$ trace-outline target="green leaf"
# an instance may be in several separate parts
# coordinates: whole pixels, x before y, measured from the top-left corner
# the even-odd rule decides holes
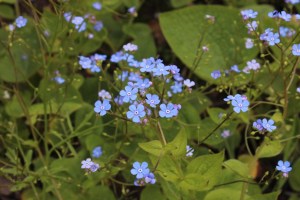
[[[110,187],[105,186],[101,186],[97,185],[97,186],[90,188],[89,188],[87,192],[88,198],[85,199],[99,199],[100,196],[102,198],[100,199],[110,200],[114,200],[116,199],[113,193],[109,188]]]
[[[11,6],[7,5],[0,5],[0,17],[2,17],[8,19],[13,19],[15,18],[13,8]]]
[[[276,140],[277,141],[264,141],[262,145],[261,145],[257,148],[256,153],[257,158],[263,158],[272,157],[277,155],[280,154],[283,149],[283,146],[280,141]]]
[[[170,153],[171,155],[175,157],[184,156],[186,155],[186,151],[187,139],[186,132],[184,128],[182,128],[172,142],[168,143],[166,146],[166,151]]]
[[[205,196],[204,200],[215,200],[219,199],[226,200],[230,200],[241,199],[241,190],[237,190],[229,188],[220,188],[222,189],[217,189],[210,192]],[[245,193],[244,197],[248,198],[248,195],[246,194]]]
[[[185,6],[193,2],[193,0],[171,0],[171,3],[172,7],[176,8],[180,7]]]
[[[219,124],[222,120],[223,122],[223,119],[219,117],[220,113],[226,114],[225,113],[227,112],[223,109],[219,108],[208,108],[207,111],[211,119],[217,124]]]
[[[292,168],[293,168],[291,172],[289,174],[289,183],[293,189],[299,192],[300,192],[300,175],[299,177],[300,171],[300,159],[299,159],[293,164]]]
[[[130,24],[124,25],[123,30],[123,31],[134,39],[132,42],[138,46],[138,50],[134,55],[136,59],[141,59],[153,56],[157,55],[156,54],[156,49],[154,40],[152,36],[150,27],[148,25],[141,23],[136,23],[134,24]]]
[[[210,75],[213,70],[220,69],[227,69],[234,64],[242,63],[254,57],[257,53],[257,49],[246,50],[244,38],[248,37],[246,28],[241,28],[245,26],[240,15],[239,10],[233,8],[220,6],[204,6],[195,6],[160,14],[159,19],[163,33],[175,54],[181,59],[184,64],[192,70],[196,67],[195,74],[206,80],[214,81],[213,80]],[[204,45],[209,47],[209,51],[204,53],[198,65],[193,67],[194,60],[196,56],[197,47],[200,40],[201,40],[200,51],[202,46]],[[207,15],[215,16],[215,23],[211,25],[205,17]]]
[[[266,194],[259,194],[251,196],[245,199],[248,200],[277,200],[280,193],[280,191],[276,191],[278,192],[274,192]]]
[[[163,156],[158,158],[153,156],[150,156],[150,159],[154,166],[159,160],[159,163],[156,170],[161,177],[167,181],[176,182],[180,179],[180,172],[178,169],[178,160],[176,160],[170,156],[168,155]]]
[[[200,156],[193,160],[188,164],[186,172],[186,176],[184,177],[183,181],[180,182],[180,185],[183,189],[188,190],[194,190],[198,191],[209,190],[215,185],[220,182],[220,178],[222,174],[222,164],[224,157],[224,152],[219,152],[221,153],[216,154]]]
[[[161,142],[157,140],[154,140],[149,142],[143,143],[138,143],[139,147],[143,149],[145,151],[153,155],[158,156],[163,155],[164,153],[164,152]]]
[[[0,3],[4,3],[15,4],[16,2],[16,0],[0,0]]]
[[[140,199],[143,200],[151,200],[155,199],[160,200],[164,200],[166,199],[164,195],[162,193],[160,189],[161,188],[156,185],[148,185],[144,190],[143,188]]]
[[[231,159],[226,161],[225,160],[224,165],[226,168],[231,170],[243,177],[247,178],[249,175],[250,170],[247,164],[241,162],[241,161],[235,159]]]

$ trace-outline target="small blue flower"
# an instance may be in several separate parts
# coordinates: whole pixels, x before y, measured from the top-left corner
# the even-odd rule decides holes
[[[99,2],[94,2],[93,4],[93,8],[99,11],[100,9],[101,11],[102,6],[103,5]]]
[[[178,114],[178,110],[179,109],[175,108],[174,104],[170,103],[169,102],[166,106],[166,104],[162,104],[160,105],[160,109],[159,113],[160,117],[170,118],[174,116],[177,116]]]
[[[264,118],[262,121],[263,128],[270,132],[271,132],[276,129],[276,126],[272,125],[274,124],[274,121],[272,119],[268,120]]]
[[[87,159],[82,161],[81,164],[82,164],[81,168],[84,169],[89,169],[90,167],[93,163],[91,160],[91,158],[87,158]]]
[[[100,32],[102,30],[103,26],[103,22],[101,21],[96,21],[95,25],[94,26],[94,30],[98,32]]]
[[[25,26],[26,26],[28,20],[22,16],[18,16],[20,17],[16,18],[15,22],[17,27],[20,28],[24,27]]]
[[[136,12],[136,8],[135,7],[132,7],[128,8],[128,13],[133,14],[137,13]]]
[[[91,68],[92,62],[92,60],[90,58],[82,56],[79,56],[79,63],[82,67],[83,69],[87,69]]]
[[[282,160],[279,160],[277,165],[276,168],[277,170],[282,172],[285,173],[289,173],[292,169],[292,167],[290,167],[290,162],[288,161],[283,162]]]
[[[281,37],[291,37],[296,33],[295,30],[291,29],[287,27],[280,26],[279,28],[279,32]]]
[[[236,113],[240,113],[240,111],[245,112],[248,110],[249,102],[248,100],[236,99],[238,100],[232,100],[231,104],[233,105],[234,109],[234,110]]]
[[[144,59],[143,60],[140,64],[140,68],[141,66],[140,71],[143,72],[152,72],[155,66],[155,62],[154,58],[150,57],[152,58]]]
[[[194,149],[188,145],[186,147],[186,157],[190,157],[193,156]]]
[[[138,162],[134,162],[133,164],[133,168],[131,169],[131,173],[132,175],[136,175],[136,178],[139,179],[144,178],[148,173],[149,175],[150,171],[148,167],[148,163],[146,162],[142,162],[141,164]]]
[[[256,30],[258,26],[257,21],[253,21],[248,23],[247,24],[248,32],[252,32]]]
[[[147,174],[144,178],[145,178],[145,182],[147,183],[154,184],[156,183],[156,181],[155,177],[153,173],[151,173]]]
[[[128,79],[130,81],[138,82],[141,78],[140,74],[138,73],[130,72]]]
[[[114,63],[117,63],[121,61],[126,59],[126,57],[125,57],[123,52],[122,51],[118,51],[120,52],[117,52],[111,56],[110,61]]]
[[[189,88],[193,87],[195,84],[195,82],[190,80],[191,79],[188,79],[184,80],[184,85],[188,87]]]
[[[99,146],[98,146],[94,148],[92,153],[92,157],[97,158],[99,158],[102,154],[102,148]]]
[[[222,131],[221,135],[223,138],[228,138],[231,134],[230,130],[223,130],[223,133]]]
[[[258,63],[257,62],[255,59],[251,59],[253,60],[247,62],[247,65],[243,70],[244,73],[249,73],[250,70],[257,71],[259,68],[260,70],[260,64]]]
[[[75,25],[75,29],[79,31],[77,32],[81,32],[85,30],[86,28],[86,22],[84,22],[84,18],[79,16],[75,16],[75,18],[74,16],[71,22]]]
[[[216,70],[211,73],[211,77],[214,79],[216,79],[220,77],[221,77],[221,73],[220,70]]]
[[[256,120],[258,121],[253,122],[253,127],[259,131],[263,131],[264,130],[263,123],[261,119]]]
[[[240,71],[237,65],[232,65],[234,66],[231,66],[230,70],[235,72],[239,73]]]
[[[145,109],[143,105],[139,104],[140,105],[135,106],[137,105],[131,105],[129,106],[129,110],[126,114],[128,119],[132,119],[134,121],[132,122],[138,123],[140,122],[140,118],[144,117],[146,114]]]
[[[300,44],[294,44],[292,47],[292,54],[295,56],[300,56]]]
[[[134,44],[130,43],[125,44],[127,45],[123,45],[123,49],[126,51],[137,51],[138,50],[138,46]]]
[[[90,166],[89,170],[92,172],[96,172],[100,167],[99,164],[95,163],[94,163]]]
[[[278,16],[280,18],[284,20],[285,21],[291,21],[292,16],[290,16],[292,15],[285,12],[286,11],[281,11]]]
[[[176,65],[169,65],[169,69],[170,71],[173,75],[178,74],[179,74],[180,70]]]
[[[269,32],[266,38],[266,40],[270,46],[274,46],[274,45],[279,43],[280,42],[279,35],[278,33]]]
[[[153,75],[156,76],[161,76],[161,75],[165,76],[169,74],[170,66],[166,66],[162,63],[158,63],[154,69],[153,70]]]
[[[155,108],[156,106],[156,105],[160,103],[160,100],[158,96],[154,94],[153,95],[151,94],[147,94],[146,96],[147,100],[146,98],[146,103],[150,105],[150,107],[151,107]]]
[[[110,93],[105,90],[101,90],[98,94],[99,97],[103,99],[107,99],[110,100],[112,98],[110,94]]]
[[[246,20],[250,18],[256,18],[256,17],[258,13],[259,12],[256,12],[251,9],[246,9],[248,10],[243,10],[242,9],[241,14],[244,20]]]
[[[65,79],[60,76],[57,76],[53,78],[54,81],[59,84],[63,84],[65,81]]]
[[[285,3],[290,3],[294,5],[300,3],[300,0],[285,0]]]
[[[111,104],[110,106],[109,100],[105,99],[104,98],[103,103],[99,100],[96,101],[95,104],[94,110],[95,112],[100,114],[100,116],[102,116],[106,114],[108,110],[112,109],[111,108]]]
[[[175,82],[174,85],[171,86],[172,91],[174,94],[179,93],[183,92],[182,91],[182,83],[180,82]]]
[[[120,92],[120,96],[124,97],[123,100],[123,102],[129,102],[131,100],[135,100],[137,98],[137,94],[138,90],[137,88],[132,88],[131,86],[127,86],[126,85],[125,90],[121,90]]]
[[[141,90],[144,90],[148,88],[152,85],[152,83],[149,79],[145,78],[147,79],[139,79],[135,85],[137,85],[135,86]]]
[[[251,49],[254,45],[253,40],[249,38],[247,38],[245,44],[246,49]]]

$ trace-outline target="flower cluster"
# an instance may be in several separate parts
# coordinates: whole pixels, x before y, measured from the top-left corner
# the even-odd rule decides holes
[[[91,172],[95,172],[100,168],[99,164],[95,163],[90,159],[92,158],[87,158],[87,159],[82,161],[81,164],[82,164],[81,168],[86,170],[89,174]]]
[[[267,120],[266,118],[262,119],[258,119],[257,121],[253,122],[253,127],[259,131],[260,132],[264,132],[266,131],[271,132],[275,130],[276,128],[276,126],[274,126],[274,121],[271,119]]]
[[[134,182],[135,185],[138,186],[142,186],[148,183],[149,184],[155,184],[156,182],[156,180],[154,174],[150,172],[149,168],[148,167],[148,163],[146,162],[138,163],[140,162],[134,162],[133,164],[133,168],[131,170],[131,174],[136,176],[136,180]]]
[[[278,160],[278,163],[276,167],[277,170],[282,172],[284,177],[288,177],[288,173],[292,170],[292,167],[290,167],[290,162],[288,161],[283,162],[281,159],[279,162]]]
[[[230,95],[225,98],[224,97],[224,101],[228,102],[231,101],[231,103],[234,108],[233,107],[234,111],[234,112],[239,113],[241,112],[239,111],[246,112],[248,109],[248,107],[250,104],[245,95],[236,94],[235,96]]]

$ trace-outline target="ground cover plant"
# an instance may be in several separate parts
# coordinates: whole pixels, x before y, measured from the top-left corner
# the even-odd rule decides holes
[[[300,123],[299,119],[300,97],[299,65],[300,61],[300,0],[273,1],[218,1],[168,0],[164,1],[118,0],[56,0],[43,1],[27,0],[1,0],[0,5],[0,98],[1,102],[0,129],[0,199],[106,199],[173,199],[202,199],[206,200],[225,199],[257,200],[286,199],[295,200],[300,198],[300,159],[299,154]]]

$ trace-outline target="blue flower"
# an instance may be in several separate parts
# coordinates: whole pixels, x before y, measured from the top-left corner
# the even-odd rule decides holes
[[[141,78],[140,74],[132,72],[130,72],[128,79],[129,81],[133,81],[138,82]]]
[[[145,178],[145,182],[147,183],[154,184],[156,183],[156,181],[155,177],[153,173],[151,173],[147,174],[144,178]]]
[[[279,32],[281,37],[291,37],[296,33],[295,30],[285,27],[281,26],[279,28]]]
[[[79,31],[77,32],[81,32],[85,30],[86,28],[86,23],[84,22],[84,18],[79,16],[75,16],[75,18],[74,16],[71,22],[75,25],[75,29]]]
[[[91,158],[87,158],[87,159],[82,161],[81,164],[82,164],[81,168],[84,169],[89,169],[90,167],[93,163],[91,160]]]
[[[252,9],[247,9],[249,10],[243,10],[242,9],[241,14],[244,20],[246,20],[250,18],[256,18],[256,17],[258,13],[258,12],[253,11]]]
[[[110,94],[110,93],[105,90],[100,90],[102,91],[98,92],[98,96],[103,99],[107,99],[110,100],[112,98]]]
[[[255,71],[259,69],[260,68],[260,64],[258,63],[257,62],[254,58],[253,60],[247,62],[247,65],[243,70],[244,73],[249,73],[250,70],[254,70]]]
[[[138,90],[137,88],[132,88],[131,86],[127,86],[126,85],[125,90],[121,90],[120,92],[120,96],[124,97],[123,100],[123,102],[129,102],[131,100],[135,100],[137,98],[137,94]]]
[[[63,84],[65,81],[65,79],[60,76],[57,76],[53,78],[54,81],[59,84]]]
[[[138,50],[138,46],[134,44],[130,43],[125,44],[127,45],[123,45],[123,49],[126,51],[137,51]]]
[[[253,40],[249,38],[247,38],[245,44],[246,49],[251,49],[254,45]]]
[[[94,163],[90,166],[89,170],[92,172],[96,172],[100,167],[99,164],[95,163]]]
[[[102,148],[99,146],[98,146],[94,148],[92,153],[92,157],[97,158],[99,158],[102,154]]]
[[[103,25],[102,21],[96,21],[96,22],[94,26],[94,30],[98,32],[102,30],[103,26]]]
[[[292,54],[295,56],[300,56],[300,44],[294,44],[292,47]]]
[[[247,23],[247,27],[249,32],[252,32],[256,30],[258,26],[257,21],[254,21]]]
[[[95,104],[94,110],[95,112],[100,114],[100,116],[102,116],[106,114],[107,113],[106,111],[111,109],[111,104],[110,106],[109,100],[105,99],[104,98],[103,103],[99,100],[96,101]]]
[[[233,71],[237,72],[238,74],[240,71],[237,65],[232,65],[234,66],[231,66],[230,70]]]
[[[253,127],[259,131],[263,131],[264,130],[263,123],[261,119],[256,120],[258,121],[253,122]]]
[[[291,21],[292,16],[290,16],[292,15],[285,12],[286,11],[281,11],[278,15],[278,17],[284,20],[285,21]]]
[[[170,71],[173,75],[178,74],[179,74],[180,70],[176,65],[169,65],[169,69]]]
[[[150,171],[148,167],[148,163],[146,162],[142,162],[141,164],[138,162],[134,162],[133,164],[133,168],[131,169],[131,173],[132,175],[136,175],[136,178],[139,179],[143,178],[148,174],[149,174]]]
[[[214,79],[216,79],[220,77],[221,77],[221,73],[220,70],[216,70],[211,73],[211,77]]]
[[[79,56],[79,63],[82,67],[83,69],[87,69],[91,68],[92,62],[92,60],[90,58],[82,56]]]
[[[179,93],[183,92],[182,91],[182,83],[180,82],[175,82],[174,85],[171,86],[172,91],[174,94]]]
[[[139,79],[135,85],[137,86],[137,88],[141,89],[139,90],[144,90],[148,88],[152,85],[152,83],[149,79],[145,78],[147,79]]]
[[[186,147],[186,157],[190,157],[193,156],[194,149],[188,145]]]
[[[222,137],[225,138],[229,137],[231,134],[230,130],[223,130],[223,132],[221,134]]]
[[[151,107],[155,108],[157,104],[161,103],[160,102],[160,100],[158,96],[154,94],[153,95],[149,94],[147,94],[146,96],[147,100],[146,98],[146,103],[150,105]]]
[[[20,28],[24,27],[25,26],[26,26],[28,20],[22,16],[18,16],[20,17],[16,18],[15,22],[17,27]]]
[[[138,123],[140,122],[140,118],[144,117],[146,114],[145,109],[143,105],[139,104],[140,105],[135,106],[137,105],[131,105],[129,106],[129,110],[126,114],[128,119],[132,119],[134,121],[132,122]]]
[[[136,8],[135,7],[132,7],[128,8],[128,13],[133,14],[137,13],[136,12]]]
[[[272,125],[274,124],[274,121],[272,119],[268,120],[264,118],[262,121],[263,128],[270,132],[271,132],[276,129],[276,126]]]
[[[168,71],[170,68],[170,66],[166,66],[162,63],[158,63],[154,69],[153,70],[153,75],[156,76],[161,76],[161,75],[165,76],[169,74],[169,71]]]
[[[152,72],[155,66],[155,62],[154,58],[150,57],[152,58],[144,59],[143,60],[140,64],[140,68],[141,66],[140,71],[143,72]]]
[[[277,165],[276,168],[277,170],[283,172],[283,173],[287,173],[291,171],[292,169],[292,167],[290,167],[290,162],[288,161],[283,162],[282,160],[279,160]]]
[[[279,43],[280,42],[279,35],[278,33],[269,32],[266,38],[264,39],[267,41],[270,46],[274,46],[274,45]]]
[[[160,109],[159,113],[160,117],[170,118],[174,116],[177,116],[178,112],[177,108],[175,108],[174,104],[170,103],[169,102],[166,106],[166,104],[162,104],[160,105]]]
[[[114,63],[117,63],[121,61],[126,59],[126,57],[125,57],[123,52],[122,51],[118,51],[120,52],[117,52],[111,56],[110,61]]]
[[[188,87],[189,88],[193,87],[195,84],[195,82],[190,80],[191,79],[188,79],[184,80],[184,85]]]
[[[248,110],[249,102],[248,100],[238,99],[236,100],[232,100],[231,104],[233,105],[234,109],[234,110],[236,113],[240,113],[240,111],[245,112]]]
[[[94,2],[93,4],[93,8],[97,10],[101,10],[102,6],[103,5],[99,2]]]

